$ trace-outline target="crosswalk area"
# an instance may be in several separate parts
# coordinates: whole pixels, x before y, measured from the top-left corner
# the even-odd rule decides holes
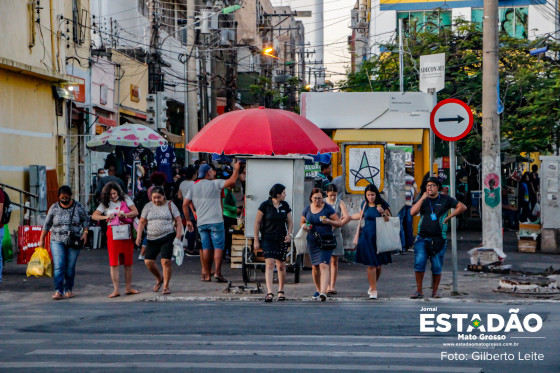
[[[240,335],[170,334],[79,334],[65,333],[61,329],[61,333],[0,333],[0,369],[12,371],[113,371],[146,371],[169,370],[212,372],[302,372],[327,371],[354,372],[358,371],[379,372],[482,372],[481,363],[475,361],[457,362],[441,361],[442,343],[451,341],[449,337],[437,338],[406,336],[300,335],[267,335],[251,333]]]

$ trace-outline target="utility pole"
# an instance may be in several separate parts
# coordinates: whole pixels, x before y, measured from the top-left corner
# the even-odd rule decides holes
[[[150,47],[149,45],[150,55],[148,63],[149,67],[149,93],[155,94],[156,92],[164,90],[163,83],[163,77],[161,73],[161,70],[159,54],[159,24],[156,6],[156,0],[148,0],[149,23],[150,37]]]
[[[498,0],[485,0],[483,10],[484,14],[483,27],[483,70],[482,123],[482,179],[484,191],[484,199],[482,208],[483,247],[492,248],[503,248],[502,223],[501,188],[500,130],[500,124],[497,112],[498,56],[499,52],[498,37]]]
[[[403,37],[403,20],[401,17],[399,20],[399,25],[398,23],[399,28],[398,33],[399,31],[399,74],[400,92],[404,92],[404,58]]]
[[[186,95],[185,110],[184,133],[185,133],[185,146],[198,132],[197,88],[198,84],[196,77],[196,69],[195,48],[196,41],[194,24],[195,20],[195,0],[187,0],[187,19],[186,42],[187,51],[185,76],[186,82],[185,90],[187,91]],[[192,160],[192,155],[186,151],[185,160],[188,165]]]

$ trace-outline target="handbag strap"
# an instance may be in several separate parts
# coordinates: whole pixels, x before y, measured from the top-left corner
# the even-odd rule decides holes
[[[167,203],[171,216],[172,220],[174,220],[174,219],[171,206],[171,201],[168,201],[168,205]]]
[[[359,237],[361,225],[361,222],[363,218],[364,212],[366,208],[367,204],[367,202],[365,202],[360,214],[360,218],[358,224],[354,238],[354,239],[356,242]]]
[[[69,236],[71,232],[71,228],[73,224],[73,218],[75,211],[76,205],[76,201],[73,201],[73,206],[71,216],[69,222],[69,230],[68,232]]]

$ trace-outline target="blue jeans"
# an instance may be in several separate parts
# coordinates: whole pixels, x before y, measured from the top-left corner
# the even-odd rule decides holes
[[[415,272],[425,272],[427,262],[428,258],[425,247],[429,239],[421,237],[422,236],[418,235],[414,247],[415,259],[414,268]],[[446,249],[447,242],[446,240],[443,249],[438,253],[432,257],[429,258],[431,263],[431,270],[433,275],[438,275],[442,273],[442,267],[445,253]]]
[[[213,249],[218,250],[223,250],[225,246],[225,232],[224,223],[205,224],[198,226],[198,231],[201,237],[202,246],[203,250],[209,250]]]
[[[403,251],[410,247],[414,244],[413,227],[412,222],[412,217],[410,213],[411,207],[406,205],[400,210],[398,215],[401,223],[401,228],[400,233],[401,243]]]
[[[2,242],[4,234],[4,227],[3,227],[1,228],[0,229],[0,284],[2,281],[3,261],[2,246]]]
[[[75,268],[80,249],[66,248],[63,242],[51,241],[51,252],[53,257],[54,277],[55,290],[63,294],[68,291],[72,291],[74,283],[75,272]]]

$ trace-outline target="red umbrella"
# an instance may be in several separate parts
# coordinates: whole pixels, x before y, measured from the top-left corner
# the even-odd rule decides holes
[[[202,152],[232,155],[236,154],[267,155],[312,154],[338,152],[339,148],[321,129],[305,118],[294,113],[283,110],[259,108],[229,112],[212,120],[187,144],[186,149],[192,152]]]

